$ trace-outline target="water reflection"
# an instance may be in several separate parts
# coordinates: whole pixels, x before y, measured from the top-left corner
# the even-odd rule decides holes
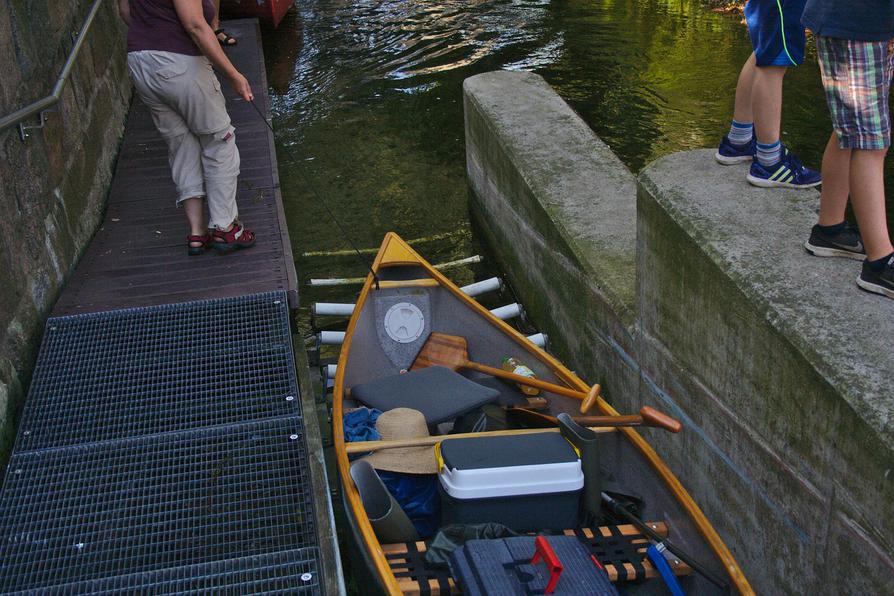
[[[714,145],[729,123],[737,73],[751,49],[739,16],[721,15],[705,10],[700,0],[524,0],[374,1],[304,0],[265,44],[273,95],[277,141],[296,148],[312,184],[349,227],[356,243],[373,247],[389,229],[411,237],[433,235],[468,225],[463,138],[461,80],[476,73],[502,68],[532,70],[544,76],[633,170],[666,153]],[[809,47],[806,65],[789,71],[785,85],[783,139],[810,165],[818,166],[830,125],[813,50]],[[344,247],[342,239],[295,168],[283,165],[281,173],[295,251]],[[477,249],[470,235],[426,248],[436,258],[452,258]],[[315,263],[302,263],[302,268],[340,268],[344,263]]]

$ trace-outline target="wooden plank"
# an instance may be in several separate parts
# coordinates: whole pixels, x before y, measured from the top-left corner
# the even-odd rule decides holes
[[[290,238],[284,221],[286,221],[282,197],[279,186],[278,167],[278,161],[275,157],[276,153],[273,134],[267,134],[269,153],[274,157],[271,161],[271,176],[275,182],[274,195],[278,218],[283,224],[281,231],[281,242],[283,249],[283,258],[291,265],[286,269],[287,281],[287,287],[295,289],[288,292],[290,307],[294,310],[299,309],[299,303],[297,271],[294,266],[294,260]],[[263,57],[259,52],[259,57],[261,61],[260,68],[261,79],[264,91],[268,88],[266,73],[263,62]],[[270,113],[269,98],[265,91],[264,95],[264,106],[262,110],[268,120],[270,120]]]
[[[208,254],[191,257],[186,254],[185,237],[187,230],[185,215],[175,206],[176,192],[168,165],[166,145],[156,131],[147,108],[136,98],[130,109],[103,222],[59,298],[53,312],[55,316],[204,299],[236,296],[274,290],[286,290],[292,309],[298,306],[298,286],[279,185],[274,136],[252,106],[238,99],[225,83],[222,87],[236,134],[241,160],[237,197],[240,213],[248,227],[259,234],[256,247],[226,255]],[[227,26],[241,42],[227,52],[234,64],[250,80],[259,109],[268,114],[267,84],[258,23],[249,20],[228,22]]]
[[[613,526],[624,536],[633,536],[641,534],[637,527],[631,524],[624,524]],[[667,525],[663,522],[648,522],[649,526],[662,538],[667,537],[668,533]],[[600,526],[598,529],[602,537],[607,538],[612,536],[611,526]],[[592,539],[594,535],[591,528],[583,528],[583,533],[586,538]],[[563,533],[568,536],[575,536],[575,529],[567,529]]]

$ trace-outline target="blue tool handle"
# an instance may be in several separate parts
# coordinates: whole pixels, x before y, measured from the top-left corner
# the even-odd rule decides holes
[[[664,556],[653,543],[647,549],[647,555],[660,574],[666,585],[673,596],[685,596],[683,591],[673,571]]]

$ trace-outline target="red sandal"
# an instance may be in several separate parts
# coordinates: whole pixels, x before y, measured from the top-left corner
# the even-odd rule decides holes
[[[188,254],[191,256],[199,255],[203,254],[206,248],[210,246],[212,239],[211,233],[207,233],[203,235],[188,235],[187,238]],[[193,246],[193,243],[201,243],[201,246]]]
[[[213,246],[219,253],[227,253],[237,249],[243,249],[252,247],[255,243],[255,236],[253,232],[243,227],[240,222],[235,222],[229,231],[215,230],[212,232],[213,242]]]

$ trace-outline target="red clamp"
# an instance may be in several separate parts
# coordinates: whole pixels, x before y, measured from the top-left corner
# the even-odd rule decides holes
[[[536,565],[542,558],[548,566],[550,573],[550,579],[545,589],[545,594],[551,594],[554,590],[564,569],[562,565],[545,536],[538,536],[535,540],[535,552],[530,564]]]

